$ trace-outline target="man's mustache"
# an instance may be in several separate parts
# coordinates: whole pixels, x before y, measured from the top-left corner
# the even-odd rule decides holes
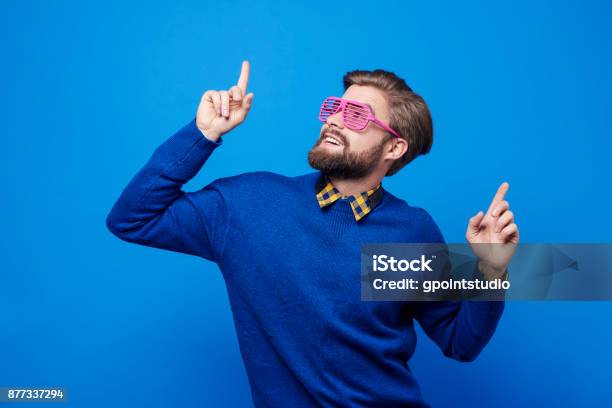
[[[344,146],[347,146],[347,141],[345,137],[339,132],[335,129],[328,126],[324,127],[323,131],[321,133],[319,141],[319,144],[323,142],[325,136],[328,135],[336,137]]]

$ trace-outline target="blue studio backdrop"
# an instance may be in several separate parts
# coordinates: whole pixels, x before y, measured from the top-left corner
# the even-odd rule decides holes
[[[319,134],[318,107],[323,97],[342,94],[341,76],[349,70],[383,68],[397,73],[430,104],[435,126],[433,150],[384,182],[385,187],[410,203],[428,209],[449,242],[463,242],[468,218],[487,205],[502,180],[510,183],[509,197],[524,242],[611,242],[610,208],[612,73],[612,4],[608,1],[519,1],[507,2],[313,2],[68,2],[0,1],[1,87],[0,168],[3,174],[0,282],[0,386],[66,386],[71,406],[96,407],[251,407],[248,382],[240,355],[223,280],[215,264],[195,257],[123,243],[106,230],[105,217],[125,185],[163,141],[194,117],[201,94],[208,89],[227,89],[237,81],[242,59],[251,61],[250,89],[255,95],[248,121],[227,136],[200,174],[185,187],[193,191],[217,178],[261,169],[295,176],[310,171],[305,156]],[[468,364],[448,360],[422,332],[411,364],[427,401],[435,406],[612,406],[611,302],[510,302],[491,342],[475,362]]]

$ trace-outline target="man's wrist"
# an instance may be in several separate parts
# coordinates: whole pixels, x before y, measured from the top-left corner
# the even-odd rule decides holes
[[[218,132],[213,130],[205,129],[198,127],[199,130],[205,138],[211,141],[217,143],[221,136],[222,135]]]
[[[479,270],[487,280],[491,281],[497,279],[499,279],[503,281],[507,280],[508,276],[508,267],[500,268],[492,265],[484,261],[479,260],[477,264]]]

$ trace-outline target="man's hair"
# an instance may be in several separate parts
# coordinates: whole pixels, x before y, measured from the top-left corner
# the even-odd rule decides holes
[[[390,110],[389,126],[408,142],[408,148],[405,154],[394,162],[389,169],[386,175],[389,176],[394,174],[418,156],[429,152],[433,142],[433,123],[430,112],[423,98],[412,90],[403,79],[391,72],[380,69],[372,71],[356,70],[346,73],[343,78],[345,92],[351,85],[371,86],[380,90],[385,94]],[[394,136],[388,133],[389,137],[385,141],[389,140]]]

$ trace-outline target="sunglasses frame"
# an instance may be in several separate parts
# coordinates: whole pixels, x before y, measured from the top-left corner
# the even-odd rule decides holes
[[[326,123],[328,117],[342,111],[342,116],[343,124],[350,129],[358,131],[365,129],[370,121],[371,121],[400,139],[400,135],[383,122],[375,117],[370,107],[362,102],[333,96],[329,96],[322,102],[319,114],[319,120]],[[361,109],[365,112],[367,112],[367,117],[364,121],[363,127],[355,126],[352,120],[346,115],[350,115],[350,111],[347,111],[346,107],[352,105],[356,105],[356,109]],[[329,108],[326,109],[326,103],[329,101],[334,101],[334,104],[340,102],[334,112],[328,114]]]

